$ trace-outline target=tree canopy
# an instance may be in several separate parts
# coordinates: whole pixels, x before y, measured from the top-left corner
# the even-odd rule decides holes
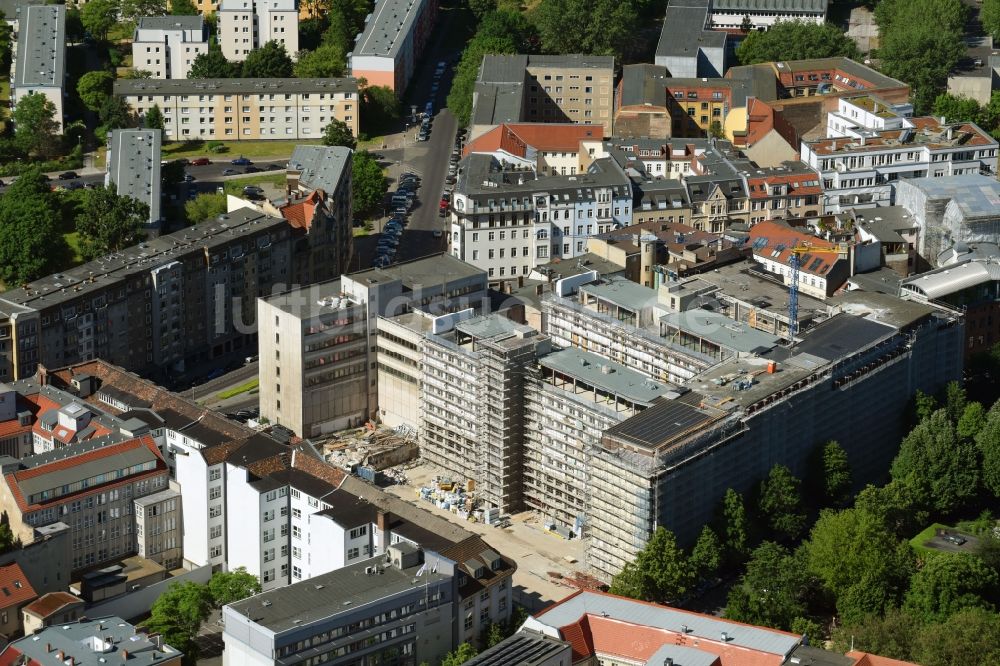
[[[317,48],[311,51],[300,52],[297,62],[294,63],[293,70],[294,75],[299,78],[326,78],[343,76],[346,70],[345,52],[334,46],[327,44],[320,44]]]
[[[146,113],[143,119],[144,124],[147,129],[156,129],[163,130],[164,126],[164,116],[157,103],[153,105]]]
[[[469,643],[463,642],[454,650],[448,653],[446,657],[441,662],[441,666],[462,666],[467,661],[471,659],[477,655],[477,649]]]
[[[195,224],[206,220],[215,218],[227,211],[227,202],[225,194],[217,193],[203,193],[185,203],[184,210],[185,218],[188,224]]]
[[[767,478],[761,481],[758,500],[758,508],[761,515],[766,521],[769,527],[784,538],[792,540],[798,537],[806,527],[807,517],[803,508],[800,488],[801,483],[784,465],[774,465]]]
[[[983,598],[997,593],[998,574],[976,556],[960,553],[941,552],[934,554],[912,578],[905,600],[905,607],[912,613],[926,622],[943,621],[958,611],[966,608],[977,607],[992,610],[994,606]]]
[[[270,40],[259,48],[251,50],[244,62],[242,68],[242,77],[247,78],[287,78],[293,75],[293,64],[284,46],[275,40]]]
[[[995,497],[1000,498],[1000,403],[997,403],[989,410],[985,424],[977,434],[975,440],[976,446],[982,461],[982,478],[983,486]]]
[[[401,105],[395,94],[388,86],[366,86],[361,93],[361,103],[360,118],[364,131],[370,135],[382,131],[390,131],[394,123],[400,118],[402,111]]]
[[[192,63],[188,78],[193,79],[232,78],[240,76],[240,65],[227,60],[219,49],[210,47],[207,51],[196,56]]]
[[[634,37],[638,26],[639,8],[636,0],[542,0],[532,13],[532,18],[537,28],[543,50],[548,53],[584,53],[594,55],[612,55],[621,58],[630,42]]]
[[[352,166],[352,181],[353,209],[355,213],[374,210],[381,205],[388,188],[386,180],[381,168],[373,157],[366,151],[357,151],[353,153]]]
[[[728,597],[725,616],[738,621],[789,630],[796,619],[805,617],[808,613],[808,599],[816,583],[805,564],[804,552],[790,553],[787,548],[773,542],[764,542],[755,549],[738,584],[731,589]]]
[[[821,447],[819,472],[821,476],[817,483],[822,490],[825,505],[840,506],[846,505],[849,499],[852,485],[852,474],[846,451],[835,441],[830,441]]]
[[[81,237],[81,252],[87,260],[134,245],[139,240],[141,227],[149,220],[149,205],[131,197],[117,194],[116,185],[112,183],[108,185],[82,191],[81,211],[76,220],[76,227]]]
[[[739,561],[746,557],[749,553],[750,544],[749,523],[742,495],[730,487],[724,495],[721,509],[722,533],[728,557],[731,562]]]
[[[173,15],[199,15],[199,10],[192,0],[170,0],[170,13]]]
[[[357,142],[348,125],[344,122],[334,118],[324,129],[323,144],[327,146],[343,146],[352,149],[356,148]]]
[[[0,278],[8,287],[17,286],[49,273],[56,260],[65,253],[66,245],[54,222],[59,216],[49,187],[38,170],[33,167],[27,170],[11,185],[0,199]]]
[[[77,92],[84,105],[92,111],[98,111],[106,99],[111,95],[115,77],[112,73],[103,70],[88,71],[80,76],[77,85]]]
[[[630,563],[614,578],[610,589],[612,593],[644,600],[662,602],[676,601],[686,593],[693,581],[692,569],[683,550],[677,545],[675,535],[660,525],[656,530],[643,549],[637,555],[634,563]]]
[[[59,148],[58,125],[55,119],[56,109],[53,103],[43,94],[33,93],[21,97],[18,101],[13,113],[15,132],[14,137],[17,147],[26,154],[47,158],[56,154]]]
[[[801,21],[779,21],[766,31],[750,31],[742,41],[736,51],[740,63],[745,64],[842,56],[857,59],[859,55],[855,43],[837,26],[828,23],[818,24]]]
[[[143,624],[147,629],[161,634],[166,643],[184,652],[187,659],[192,663],[197,659],[198,647],[195,639],[202,623],[209,615],[212,605],[212,598],[207,586],[188,581],[183,583],[174,583],[154,602],[151,611],[151,617]]]
[[[247,572],[246,567],[241,567],[229,572],[218,572],[214,573],[208,583],[208,588],[211,594],[214,605],[220,607],[246,598],[253,595],[260,593],[262,589],[261,584],[257,577]]]
[[[106,41],[108,33],[113,26],[118,22],[119,6],[115,0],[90,0],[84,4],[80,10],[80,19],[85,30],[94,38],[102,41]]]

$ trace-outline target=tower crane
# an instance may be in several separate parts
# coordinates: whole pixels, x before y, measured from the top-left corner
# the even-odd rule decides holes
[[[806,244],[792,246],[789,263],[791,270],[791,275],[789,289],[789,332],[790,340],[794,345],[794,339],[798,331],[798,292],[800,263],[802,255],[811,254],[841,254],[841,249],[837,247],[819,247]]]

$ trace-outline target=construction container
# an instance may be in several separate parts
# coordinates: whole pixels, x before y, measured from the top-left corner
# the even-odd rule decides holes
[[[466,492],[470,493],[474,492],[475,488],[475,480],[471,479],[468,479],[466,483]]]
[[[777,364],[775,361],[769,361],[767,365],[767,373],[769,374],[773,374],[776,372]]]

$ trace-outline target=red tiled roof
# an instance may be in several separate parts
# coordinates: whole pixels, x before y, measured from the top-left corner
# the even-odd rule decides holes
[[[577,622],[560,628],[563,640],[571,644],[572,652],[572,661],[576,662],[594,655],[594,646],[588,620],[588,616],[584,615]]]
[[[84,493],[93,492],[98,489],[109,488],[149,476],[160,474],[165,470],[166,466],[154,441],[148,434],[139,437],[102,447],[74,456],[58,460],[28,469],[20,470],[4,475],[11,493],[22,512],[40,508],[40,504],[29,505],[20,488],[19,481],[44,475],[53,472],[72,468],[80,464],[109,457],[146,446],[158,460],[157,468],[146,473],[127,478],[117,483],[90,487],[79,492]],[[57,499],[63,502],[74,495],[67,495]]]
[[[289,222],[291,227],[309,230],[316,214],[316,209],[322,205],[324,194],[322,190],[314,190],[310,195],[301,201],[287,204],[280,209],[283,217]]]
[[[913,129],[900,129],[881,131],[875,136],[865,138],[865,143],[861,146],[861,140],[852,138],[829,138],[811,142],[807,144],[816,155],[832,155],[845,152],[866,152],[891,148],[904,149],[908,147],[912,149],[925,146],[932,150],[952,148],[963,146],[980,146],[994,144],[996,141],[977,126],[967,123],[951,126],[954,138],[950,140],[946,137],[947,125],[942,125],[939,119],[934,117],[915,117],[908,120],[914,125]],[[899,141],[906,132],[911,132],[912,139],[904,144]],[[967,140],[959,142],[959,137],[970,134]]]
[[[16,562],[0,567],[0,608],[7,608],[20,605],[36,598],[38,596],[20,567]]]
[[[40,666],[38,662],[32,659],[28,660],[27,664],[19,660],[22,655],[23,654],[12,645],[8,645],[0,655],[0,666]]]
[[[49,617],[63,608],[69,605],[77,603],[84,603],[81,599],[67,592],[58,591],[45,594],[24,607],[23,611],[30,613],[35,616],[44,619]]]
[[[917,664],[875,655],[858,651],[850,651],[846,656],[857,660],[854,666],[918,666]]]
[[[763,221],[753,226],[750,231],[750,241],[754,254],[786,265],[791,261],[792,248],[806,245],[820,249],[838,249],[837,245],[807,233],[801,232],[775,221]],[[823,259],[815,269],[810,269],[812,259],[802,262],[800,267],[801,271],[824,276],[840,258],[837,254],[825,252],[815,254],[815,258]],[[779,246],[784,246],[777,256],[771,256]],[[756,242],[760,239],[766,239],[766,245],[760,245]],[[808,256],[809,252],[804,252],[803,257]]]
[[[31,432],[32,429],[30,425],[21,425],[18,419],[14,418],[0,423],[0,439]]]
[[[502,124],[478,137],[465,146],[464,155],[475,153],[492,153],[500,150],[522,158],[526,157],[528,147],[545,152],[578,152],[580,141],[590,139],[599,140],[603,138],[603,125],[583,125],[563,123],[518,123],[516,124]]]
[[[819,176],[813,172],[802,172],[787,174],[772,172],[765,175],[757,176],[748,176],[747,180],[751,199],[765,199],[771,196],[768,192],[768,187],[780,184],[789,184],[788,195],[795,195],[822,194],[822,188],[819,182]],[[816,183],[808,186],[804,183]]]

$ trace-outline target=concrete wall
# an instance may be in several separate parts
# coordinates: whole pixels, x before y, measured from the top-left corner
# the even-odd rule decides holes
[[[186,572],[177,576],[171,577],[139,589],[88,607],[86,613],[90,617],[102,617],[110,615],[115,615],[127,620],[135,619],[146,615],[155,601],[174,583],[193,582],[201,584],[207,583],[211,577],[212,571],[210,566],[204,566]]]
[[[71,528],[61,522],[45,527],[46,535],[37,537],[34,542],[23,547],[0,555],[0,565],[6,565],[15,562],[21,567],[36,593],[40,596],[49,592],[65,591],[70,583],[70,573],[72,560],[71,541]]]

